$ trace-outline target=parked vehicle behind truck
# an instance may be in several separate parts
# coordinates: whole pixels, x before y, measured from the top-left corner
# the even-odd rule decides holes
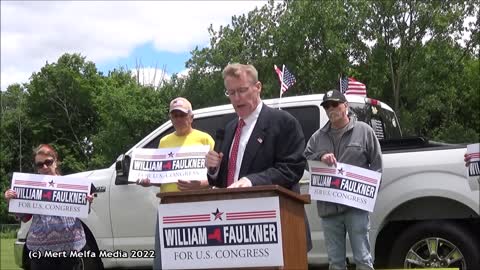
[[[377,264],[382,266],[417,267],[458,267],[463,270],[480,269],[480,223],[479,180],[467,182],[462,156],[466,151],[465,145],[453,145],[429,142],[421,138],[403,138],[397,117],[391,108],[383,102],[357,96],[347,96],[351,109],[361,121],[365,121],[373,127],[381,142],[384,162],[382,182],[375,209],[371,216],[371,247]],[[158,187],[144,188],[127,182],[130,156],[134,148],[157,148],[160,138],[174,130],[169,120],[147,136],[130,149],[108,168],[74,174],[90,179],[98,189],[89,217],[82,220],[87,236],[87,248],[96,251],[126,252],[127,257],[113,256],[99,260],[84,260],[86,268],[147,267],[152,265],[153,259],[136,256],[140,250],[153,250]],[[306,140],[329,120],[320,105],[323,95],[306,95],[308,96],[287,97],[280,99],[263,100],[267,105],[287,111],[297,118],[301,124]],[[216,131],[236,116],[231,104],[195,110],[194,127],[207,132],[214,137]],[[312,234],[313,248],[308,255],[309,264],[328,264],[321,223],[316,211],[316,202],[306,206]],[[24,246],[29,223],[21,225],[15,245],[15,257],[18,265],[28,264]],[[301,181],[302,193],[308,193],[309,175],[306,171]],[[348,257],[353,258],[349,249]]]

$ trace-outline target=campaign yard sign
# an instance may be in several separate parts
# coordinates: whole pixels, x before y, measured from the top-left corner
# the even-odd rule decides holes
[[[470,158],[470,160],[468,168],[468,176],[471,177],[480,176],[480,143],[475,143],[477,144],[473,144],[467,145],[467,154]]]
[[[328,167],[325,163],[318,161],[308,161],[311,175],[309,190],[312,199],[317,200],[337,203],[372,212],[375,204],[381,179],[381,173],[351,165],[337,162],[337,167]]]
[[[149,179],[151,183],[170,183],[177,182],[178,179],[185,180],[197,180],[206,179],[207,170],[205,166],[205,157],[211,146],[185,146],[187,147],[167,148],[153,149],[137,148],[133,149],[128,181],[135,182],[139,179]]]
[[[10,200],[9,207],[9,212],[16,213],[21,213],[75,217],[84,218],[88,216],[89,204],[87,200],[87,195],[90,194],[91,182],[83,178],[68,176],[56,176],[33,174],[21,173],[15,172],[13,175],[11,188],[17,192],[17,198]]]
[[[170,204],[161,204],[158,209],[162,264],[163,269],[189,269],[257,267],[283,266],[283,256],[279,201],[278,197],[258,198]]]

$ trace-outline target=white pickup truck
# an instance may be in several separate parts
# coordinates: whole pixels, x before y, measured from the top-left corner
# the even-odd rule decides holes
[[[428,142],[420,138],[410,138],[402,139],[399,124],[395,114],[389,106],[376,100],[354,96],[347,96],[351,108],[360,120],[370,124],[381,141],[384,163],[382,183],[374,211],[371,215],[371,247],[378,266],[387,267],[393,266],[410,268],[435,267],[457,267],[463,270],[480,270],[480,210],[479,179],[466,179],[463,158],[466,148],[462,145],[451,145]],[[174,130],[169,120],[131,148],[108,168],[75,174],[90,179],[98,189],[89,217],[82,220],[88,239],[86,248],[95,251],[113,251],[111,258],[83,259],[85,269],[149,267],[153,263],[153,258],[138,258],[139,250],[152,250],[154,243],[154,228],[158,199],[156,195],[158,188],[153,187],[147,188],[127,183],[129,156],[134,148],[156,148],[161,137]],[[301,123],[306,140],[329,120],[320,104],[323,94],[281,98],[281,108],[295,116]],[[194,127],[209,133],[214,137],[215,131],[235,116],[231,104],[195,110]],[[306,206],[313,239],[313,248],[308,254],[309,265],[328,264],[321,224],[316,209],[316,202]],[[15,257],[18,265],[28,269],[28,257],[24,244],[30,223],[24,223],[18,233],[15,248]],[[305,172],[302,182],[302,193],[308,193],[309,174]],[[272,99],[263,101],[273,107],[278,107],[280,100]],[[125,259],[121,255],[125,253],[129,254]],[[347,252],[351,262],[352,253]]]

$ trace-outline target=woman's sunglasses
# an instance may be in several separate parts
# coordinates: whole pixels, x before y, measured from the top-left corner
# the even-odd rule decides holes
[[[41,162],[39,162],[35,163],[36,168],[38,168],[39,169],[44,167],[45,164],[48,167],[52,166],[53,162],[54,164],[54,159],[46,159],[45,161]]]

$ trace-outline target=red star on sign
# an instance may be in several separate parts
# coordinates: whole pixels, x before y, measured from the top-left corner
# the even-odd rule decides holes
[[[216,212],[212,212],[212,216],[213,214],[215,218],[214,221],[218,219],[223,220],[222,218],[223,212],[220,212],[218,208],[217,207]]]

